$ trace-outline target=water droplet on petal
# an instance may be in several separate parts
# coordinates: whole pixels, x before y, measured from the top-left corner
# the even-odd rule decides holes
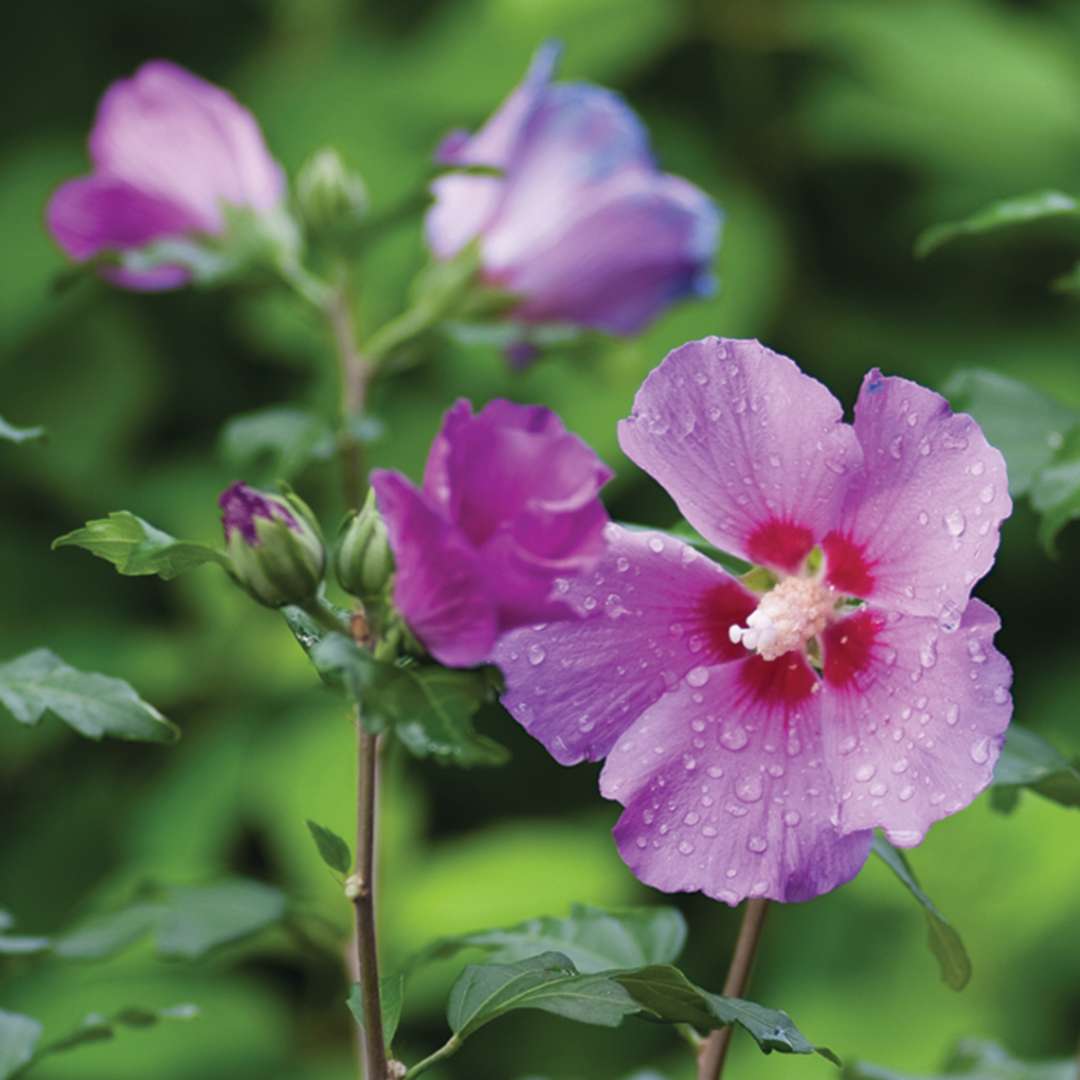
[[[768,847],[767,841],[763,838],[758,836],[753,836],[748,841],[747,846],[750,851],[759,854],[764,853]]]
[[[699,688],[703,686],[708,682],[709,674],[708,669],[702,666],[698,666],[690,670],[685,678],[688,685],[692,687]]]
[[[749,803],[755,802],[761,799],[763,792],[763,783],[759,774],[753,773],[740,777],[735,786],[736,794],[741,801]]]
[[[856,780],[862,782],[868,782],[876,774],[876,768],[873,764],[867,763],[858,767],[854,774]]]
[[[962,511],[958,509],[953,509],[944,515],[943,519],[946,529],[951,536],[955,537],[959,537],[964,533],[966,525],[966,520]]]
[[[532,644],[527,649],[527,657],[530,665],[535,666],[542,664],[546,656],[544,648],[538,644]]]
[[[990,748],[990,740],[986,737],[982,737],[973,744],[970,749],[971,760],[977,764],[984,764],[989,760]]]

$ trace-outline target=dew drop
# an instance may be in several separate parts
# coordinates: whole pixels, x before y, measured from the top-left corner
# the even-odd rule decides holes
[[[694,850],[693,844],[687,840],[683,840],[678,845],[678,851],[684,855],[690,855]]]
[[[538,666],[543,663],[546,657],[546,652],[544,648],[538,644],[532,644],[527,649],[527,656],[529,664],[533,666]]]
[[[989,760],[990,740],[986,737],[982,737],[973,744],[970,749],[971,760],[977,764],[984,764]]]
[[[788,810],[783,817],[784,823],[789,827],[796,827],[801,821],[801,815],[798,811],[792,810]]]
[[[749,737],[745,729],[740,726],[734,726],[726,729],[721,736],[721,742],[729,749],[735,751],[743,749],[749,741]]]
[[[992,502],[995,494],[995,490],[993,485],[987,485],[979,491],[979,500],[984,504],[988,504]]]
[[[648,546],[651,551],[658,554],[663,552],[664,548],[664,541],[659,537],[653,536],[648,541]]]
[[[868,782],[876,774],[876,767],[872,764],[867,763],[858,767],[854,774],[856,780],[862,782]]]
[[[696,825],[700,821],[700,817],[695,811],[688,811],[683,818],[684,825],[692,826]]]
[[[736,782],[735,789],[736,794],[742,802],[752,803],[761,799],[763,792],[763,784],[760,775],[755,773],[745,775]]]
[[[964,533],[966,525],[966,520],[961,510],[957,509],[953,509],[944,515],[943,519],[946,529],[951,536],[955,537],[959,537]]]
[[[838,746],[839,752],[842,754],[847,754],[853,751],[857,745],[857,739],[853,736],[848,736],[841,740]]]
[[[898,799],[903,802],[909,801],[913,797],[915,789],[912,785],[907,784],[900,788],[897,794]]]
[[[703,686],[708,682],[709,676],[708,669],[702,666],[697,666],[690,670],[685,678],[688,685],[695,688],[699,688]]]
[[[747,846],[750,851],[759,854],[764,853],[768,847],[767,841],[763,837],[753,836],[748,841]]]
[[[884,783],[879,781],[870,786],[869,791],[870,795],[877,798],[880,798],[886,795],[888,791],[888,786]]]

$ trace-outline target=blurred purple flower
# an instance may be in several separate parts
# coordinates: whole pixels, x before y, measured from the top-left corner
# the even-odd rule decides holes
[[[612,474],[587,445],[566,430],[557,416],[545,408],[495,400],[474,416],[469,402],[460,399],[445,415],[443,426],[431,448],[421,490],[396,471],[376,470],[371,477],[379,508],[386,522],[397,569],[393,599],[413,632],[437,660],[449,666],[468,667],[488,661],[498,634],[523,625],[570,614],[563,596],[569,580],[594,564],[604,551],[603,530],[608,518],[597,493]]]
[[[999,617],[969,592],[993,564],[1001,522],[1011,511],[1004,460],[970,416],[953,413],[944,398],[910,381],[869,372],[849,426],[835,397],[788,359],[752,342],[708,338],[674,350],[645,381],[619,434],[624,452],[669,491],[685,517],[710,543],[769,569],[771,589],[758,593],[673,537],[609,527],[609,549],[594,573],[574,583],[566,596],[580,618],[517,630],[500,640],[494,659],[506,674],[505,706],[563,764],[606,758],[600,790],[626,807],[614,831],[621,856],[643,881],[665,891],[702,891],[731,905],[750,895],[797,902],[830,890],[856,874],[868,855],[873,828],[882,828],[896,845],[915,846],[932,823],[965,807],[989,782],[1012,711],[1010,664],[992,645]]]
[[[267,495],[241,482],[235,482],[219,496],[219,506],[222,511],[222,523],[227,545],[237,532],[247,544],[255,546],[260,542],[256,527],[257,518],[280,521],[296,532],[301,532],[299,523],[282,499]]]
[[[484,282],[521,298],[512,316],[525,322],[565,322],[623,335],[636,333],[672,303],[686,296],[711,293],[714,284],[710,269],[719,234],[720,215],[707,195],[683,179],[658,171],[643,126],[621,97],[601,87],[578,83],[551,84],[560,48],[551,42],[538,51],[525,78],[476,135],[455,131],[439,146],[437,161],[448,166],[490,166],[503,175],[448,174],[433,182],[435,202],[426,219],[427,242],[438,259],[447,261],[478,237]]]
[[[221,234],[226,229],[225,206],[247,208],[261,214],[274,210],[283,200],[286,180],[280,167],[269,154],[255,118],[228,93],[169,62],[157,59],[143,64],[132,77],[112,83],[101,100],[89,140],[92,174],[65,182],[53,195],[46,210],[47,225],[60,246],[79,263],[103,252],[130,252],[157,241]],[[142,270],[110,268],[104,272],[112,283],[137,290],[164,290],[187,284],[192,274],[183,266],[168,265]]]

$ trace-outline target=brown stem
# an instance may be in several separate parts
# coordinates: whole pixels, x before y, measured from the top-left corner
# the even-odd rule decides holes
[[[768,901],[763,899],[751,899],[747,902],[731,962],[722,992],[725,997],[741,997],[746,989],[768,909]],[[731,1024],[711,1032],[702,1044],[698,1057],[698,1080],[720,1080],[732,1032]]]
[[[354,422],[362,415],[366,402],[367,388],[373,372],[371,366],[356,344],[356,334],[347,286],[344,284],[330,294],[326,304],[326,313],[334,339],[338,358],[341,384],[341,432],[339,438],[339,450],[342,469],[345,500],[348,506],[357,508],[361,505],[366,484],[363,445],[354,432]]]

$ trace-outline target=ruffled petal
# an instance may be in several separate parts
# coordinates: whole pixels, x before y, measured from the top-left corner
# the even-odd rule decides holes
[[[864,453],[864,468],[853,479],[836,529],[825,541],[829,580],[841,590],[910,615],[933,616],[955,626],[967,603],[973,585],[991,568],[998,545],[1000,524],[1011,512],[1005,463],[1001,453],[988,444],[978,424],[969,415],[953,413],[945,399],[920,385],[873,370],[865,377],[856,408],[855,429]]]
[[[756,605],[756,599],[722,569],[687,546],[655,534],[629,531],[613,525],[607,528],[608,551],[594,572],[556,586],[580,618],[523,628],[500,639],[493,657],[507,678],[503,703],[513,716],[564,765],[606,756],[615,740],[652,704],[684,678],[700,679],[711,667],[746,655],[727,638],[730,625],[743,621]]]
[[[862,458],[853,430],[843,422],[840,404],[823,385],[802,373],[792,361],[752,341],[709,338],[678,347],[650,374],[636,396],[632,415],[619,425],[620,444],[627,455],[665,487],[692,525],[720,548],[784,571],[794,571],[815,543],[831,531],[840,509],[848,478]]]
[[[418,638],[437,660],[450,667],[470,667],[487,661],[497,636],[498,618],[496,605],[488,587],[488,578],[476,554],[460,531],[440,514],[427,497],[398,472],[374,470],[371,477],[379,509],[386,523],[395,562],[394,602]]]
[[[824,635],[824,689],[822,700],[825,760],[841,792],[840,828],[847,833],[881,826],[892,842],[906,847],[920,843],[932,823],[967,806],[989,783],[1012,711],[1010,663],[992,646],[1000,621],[995,612],[979,600],[971,600],[955,633],[944,633],[935,619],[885,614],[870,607],[834,624]]]
[[[732,905],[749,896],[792,902],[811,899],[853,878],[868,856],[872,833],[868,831],[842,836],[835,830],[839,795],[822,756],[821,695],[810,689],[817,683],[800,656],[789,654],[770,663],[753,659],[711,670],[707,683],[696,689],[687,685],[664,697],[623,734],[613,748],[601,775],[601,792],[627,807],[613,831],[621,856],[642,882],[664,891],[698,891]],[[806,689],[802,696],[790,693],[795,685]],[[774,669],[763,682],[761,667]]]
[[[253,115],[225,91],[166,61],[156,60],[142,65],[131,78],[113,83],[102,98],[90,138],[90,153],[96,172],[124,180],[147,193],[176,203],[198,219],[200,231],[215,233],[223,228],[222,202],[266,212],[281,202],[285,189],[284,173],[269,153]]]

